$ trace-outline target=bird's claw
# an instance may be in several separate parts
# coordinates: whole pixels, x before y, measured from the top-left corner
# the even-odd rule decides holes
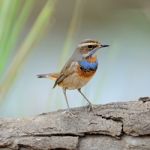
[[[66,111],[65,111],[62,113],[68,116],[66,117],[78,117],[69,110]]]
[[[94,106],[92,104],[88,104],[90,105],[87,105],[88,111],[91,112],[91,111],[94,112]]]

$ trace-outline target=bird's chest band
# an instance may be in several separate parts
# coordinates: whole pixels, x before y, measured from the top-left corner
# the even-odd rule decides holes
[[[84,61],[80,61],[79,63],[81,70],[86,71],[96,71],[96,70],[98,66],[98,62],[97,61],[91,62],[87,60],[82,60]]]

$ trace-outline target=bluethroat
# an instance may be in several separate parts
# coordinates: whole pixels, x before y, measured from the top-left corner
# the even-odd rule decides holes
[[[68,107],[68,111],[70,111],[70,109],[66,93],[66,90],[73,90],[77,89],[78,91],[84,98],[88,103],[89,108],[92,109],[92,105],[88,98],[82,93],[81,88],[86,85],[91,78],[92,78],[96,71],[98,66],[97,57],[93,55],[101,48],[107,47],[110,45],[103,45],[99,42],[95,40],[88,39],[83,41],[78,45],[73,54],[67,62],[59,73],[55,73],[41,74],[37,75],[39,79],[40,78],[50,78],[54,80],[55,82],[53,87],[54,89],[57,85],[61,87],[62,87],[66,102]]]

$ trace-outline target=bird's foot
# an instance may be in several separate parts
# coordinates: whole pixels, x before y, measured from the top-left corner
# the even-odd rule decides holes
[[[78,117],[69,110],[66,111],[65,111],[62,113],[68,116],[66,117]]]
[[[94,112],[94,105],[90,104],[88,106],[87,104],[88,111],[91,112],[91,111]]]

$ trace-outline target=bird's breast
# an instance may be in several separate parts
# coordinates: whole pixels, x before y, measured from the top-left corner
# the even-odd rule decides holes
[[[98,65],[98,63],[96,57],[91,57],[85,60],[83,60],[79,62],[78,73],[81,77],[89,78],[93,76],[95,73],[97,69]]]
[[[88,83],[88,82],[92,77],[95,74],[97,67],[95,63],[96,62],[90,62],[90,64],[85,63],[81,62],[80,63],[78,62],[72,62],[69,69],[72,73],[65,78],[59,85],[60,86],[67,89],[77,89],[81,88]]]
[[[85,71],[96,71],[98,66],[98,63],[96,57],[91,57],[87,59],[85,59],[79,62],[80,68]]]

